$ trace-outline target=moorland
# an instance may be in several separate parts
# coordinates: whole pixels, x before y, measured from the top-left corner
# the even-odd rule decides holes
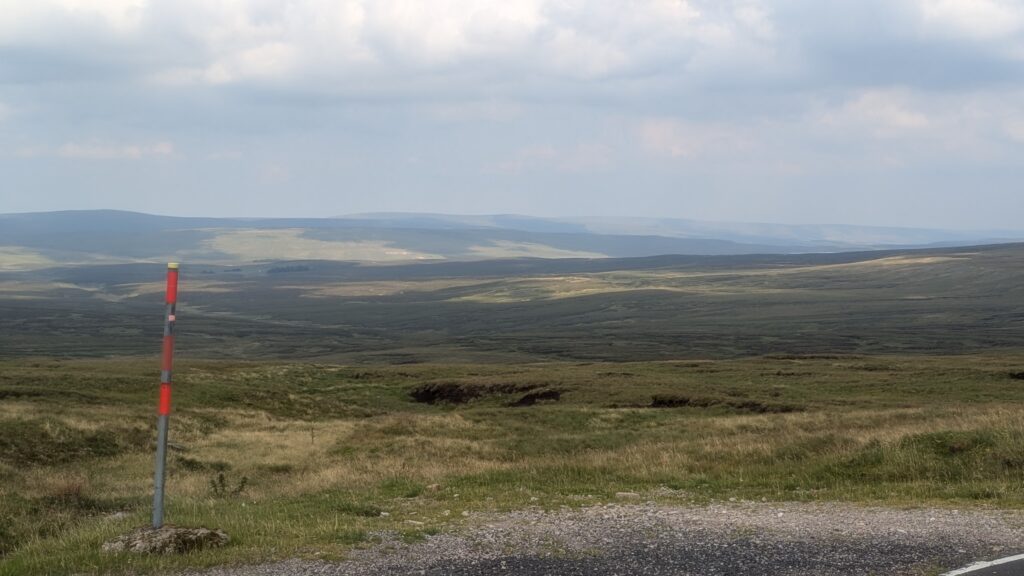
[[[528,507],[582,506],[614,500],[621,491],[675,504],[737,499],[844,501],[885,505],[1019,508],[1024,506],[1024,245],[801,255],[666,256],[622,259],[514,259],[379,265],[311,260],[182,265],[167,517],[176,524],[218,526],[232,534],[232,546],[183,558],[104,555],[97,548],[105,539],[147,522],[151,486],[153,419],[162,317],[162,264],[137,263],[40,267],[0,274],[0,574],[123,573],[295,557],[337,558],[390,532],[410,542],[458,525],[477,512]]]

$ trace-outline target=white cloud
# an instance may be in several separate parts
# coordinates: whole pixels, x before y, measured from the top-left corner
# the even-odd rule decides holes
[[[656,118],[642,121],[639,125],[638,134],[641,145],[651,154],[672,158],[690,158],[712,154],[726,153],[730,154],[751,148],[755,142],[749,132],[730,124],[685,122],[677,119]]]
[[[162,157],[174,154],[174,145],[169,142],[158,142],[150,144],[137,144],[115,145],[96,142],[81,143],[69,142],[58,147],[51,152],[57,156],[72,159],[101,160],[110,160],[121,159],[136,160],[148,157]]]
[[[1024,7],[1018,1],[996,0],[918,0],[918,5],[926,31],[942,35],[980,39],[1002,38],[1024,31]]]
[[[1016,142],[1024,145],[1024,116],[1013,119],[1006,123],[1004,128],[1006,135]]]
[[[38,0],[14,3],[12,9],[0,12],[0,38],[35,46],[45,46],[56,53],[74,50],[76,58],[90,58],[90,43],[121,47],[119,57],[141,63],[130,72],[157,83],[181,85],[287,81],[296,88],[336,92],[367,84],[377,89],[396,86],[416,89],[417,73],[442,73],[477,80],[481,77],[508,78],[528,75],[569,80],[600,79],[622,74],[675,74],[701,53],[718,53],[722,58],[760,63],[776,35],[771,14],[760,1],[646,0],[609,2],[602,0],[441,0],[426,2],[410,0],[237,0],[218,2],[203,0]],[[719,57],[704,57],[704,62],[721,62]],[[109,51],[95,56],[109,59]]]
[[[222,149],[210,152],[205,155],[205,159],[213,161],[225,161],[240,160],[245,156],[241,150],[235,149]]]
[[[920,132],[930,126],[930,121],[927,115],[916,108],[909,93],[904,90],[869,90],[860,93],[837,108],[828,109],[818,116],[817,122],[824,126],[843,131],[866,132],[877,138],[892,138]]]
[[[21,42],[29,44],[54,43],[65,40],[69,31],[89,31],[95,34],[130,34],[141,28],[148,5],[148,0],[45,0],[24,2],[16,0],[8,0],[0,5],[0,37],[8,42]]]
[[[470,122],[474,121],[505,122],[514,120],[522,116],[524,112],[524,107],[517,103],[503,99],[486,99],[480,100],[462,101],[427,105],[425,109],[432,118],[446,122]]]
[[[487,166],[485,171],[509,174],[518,174],[538,170],[574,173],[591,172],[605,170],[612,166],[614,161],[614,152],[611,146],[601,142],[594,141],[559,147],[549,144],[530,146],[519,149],[508,158]]]

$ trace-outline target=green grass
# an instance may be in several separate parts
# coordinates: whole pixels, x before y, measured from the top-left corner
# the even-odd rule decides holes
[[[176,558],[100,554],[102,541],[148,521],[151,482],[155,372],[149,359],[0,361],[0,574],[137,573],[294,557],[342,558],[353,546],[371,545],[379,531],[391,531],[409,542],[464,521],[463,512],[584,505],[613,500],[617,491],[637,491],[654,500],[701,503],[712,499],[835,500],[896,505],[1024,507],[1024,380],[1012,376],[1024,368],[1024,354],[979,356],[785,356],[734,360],[615,363],[341,365],[182,360],[176,373],[167,516],[172,523],[223,528],[233,537],[229,548]],[[413,401],[412,391],[424,386],[472,393],[429,404]],[[561,396],[524,407],[513,406],[525,393],[557,389]]]

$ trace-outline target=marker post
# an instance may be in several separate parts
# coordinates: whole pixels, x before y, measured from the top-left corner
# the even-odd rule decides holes
[[[166,473],[166,459],[169,417],[170,411],[173,356],[174,344],[174,327],[176,319],[176,307],[179,267],[178,263],[168,263],[167,268],[166,303],[165,321],[163,337],[161,374],[159,394],[157,430],[158,434],[156,452],[152,522],[153,528],[161,528],[163,524],[164,506],[164,488]]]

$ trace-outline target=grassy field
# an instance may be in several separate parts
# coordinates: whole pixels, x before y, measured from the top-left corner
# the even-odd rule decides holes
[[[1024,499],[1024,353],[955,356],[779,356],[705,361],[483,364],[340,365],[285,362],[258,363],[180,358],[177,374],[168,491],[170,522],[224,528],[233,538],[230,547],[181,558],[150,558],[100,554],[100,542],[149,521],[155,391],[155,359],[21,359],[0,361],[0,574],[123,573],[290,557],[338,558],[389,530],[410,541],[467,520],[464,513],[535,506],[579,506],[611,501],[619,491],[637,491],[646,499],[700,503],[711,499],[830,500],[910,505],[1022,507]]]
[[[177,332],[178,359],[168,498],[170,522],[223,528],[234,538],[230,547],[183,558],[144,558],[99,554],[103,540],[147,522],[149,511],[163,264],[93,265],[0,274],[0,574],[126,573],[290,557],[337,558],[390,532],[411,540],[466,521],[477,511],[588,505],[611,500],[622,490],[669,502],[703,502],[711,499],[832,500],[910,505],[1023,507],[1024,486],[1024,244],[974,248],[844,254],[573,260],[509,260],[380,265],[312,261],[183,266]]]

